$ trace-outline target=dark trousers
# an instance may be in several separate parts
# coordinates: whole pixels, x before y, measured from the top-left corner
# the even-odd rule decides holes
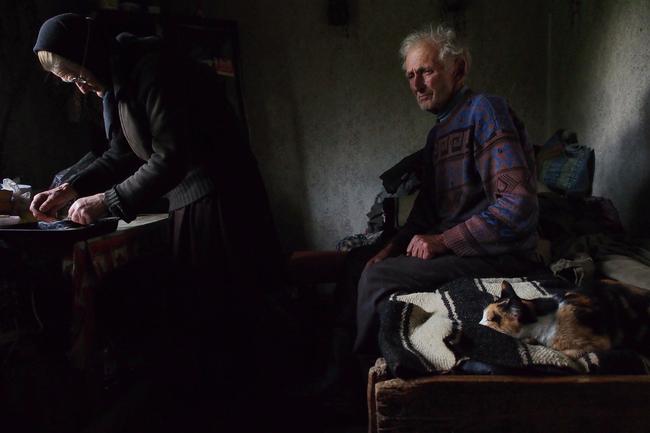
[[[355,351],[360,354],[373,357],[379,354],[377,339],[379,327],[379,311],[392,293],[399,292],[410,293],[418,291],[431,291],[448,282],[461,277],[483,278],[492,277],[507,277],[522,276],[540,270],[540,264],[517,255],[509,255],[474,257],[461,257],[453,255],[447,255],[428,260],[404,256],[388,258],[371,266],[364,270],[359,281],[357,297],[357,331],[355,345]]]

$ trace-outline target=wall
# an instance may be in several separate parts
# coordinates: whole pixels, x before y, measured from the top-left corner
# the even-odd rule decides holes
[[[240,23],[246,100],[254,149],[267,183],[278,226],[288,248],[333,248],[340,237],[364,231],[365,215],[381,187],[378,175],[406,155],[420,148],[434,117],[419,111],[405,83],[396,53],[401,39],[412,29],[446,15],[441,0],[350,0],[351,22],[347,28],[327,25],[327,1],[226,0],[219,2],[203,2],[206,15],[235,19]],[[465,14],[456,15],[468,36],[475,61],[468,81],[473,88],[506,96],[527,125],[533,141],[541,142],[557,127],[574,129],[582,143],[595,147],[597,161],[594,194],[612,198],[628,228],[648,234],[644,221],[650,206],[644,196],[650,188],[649,165],[650,76],[646,73],[650,60],[648,22],[650,18],[650,2],[639,0],[560,0],[523,2],[512,0],[467,0]],[[76,1],[27,0],[23,2],[3,2],[0,49],[0,176],[18,176],[40,188],[48,184],[55,172],[71,163],[88,149],[81,137],[88,135],[76,114],[79,102],[93,106],[93,100],[74,100],[71,86],[57,86],[40,69],[30,50],[39,24],[53,14],[75,8]],[[166,9],[189,13],[190,3],[160,2]]]
[[[205,11],[209,14],[239,21],[242,44],[245,95],[253,145],[266,181],[278,226],[288,248],[334,248],[338,240],[347,235],[363,232],[368,211],[381,187],[379,175],[405,156],[421,148],[435,118],[431,114],[420,111],[408,89],[397,53],[401,40],[410,31],[428,22],[439,20],[444,13],[441,2],[428,0],[395,1],[350,0],[351,24],[346,28],[328,26],[326,1],[274,1],[230,0]],[[472,88],[506,96],[528,126],[533,140],[545,139],[546,53],[546,31],[545,10],[541,2],[487,1],[471,1],[464,15],[444,15],[465,24],[475,63],[468,82]]]
[[[639,0],[598,0],[575,2],[555,0],[551,10],[551,60],[550,65],[551,99],[551,124],[577,131],[579,142],[594,147],[596,155],[596,169],[593,194],[611,198],[618,209],[625,224],[631,231],[646,235],[650,233],[646,218],[650,209],[650,202],[647,198],[650,192],[650,78],[648,71],[650,65],[650,34],[647,24],[650,20],[650,2]]]
[[[526,124],[534,141],[540,142],[546,137],[546,7],[543,1],[487,0],[465,0],[466,10],[461,15],[448,12],[439,0],[349,0],[352,21],[346,28],[327,25],[327,0],[225,0],[217,2],[169,2],[159,2],[165,11],[190,14],[197,3],[203,5],[206,16],[234,19],[239,22],[242,46],[245,97],[253,147],[265,179],[278,227],[287,249],[309,248],[332,249],[342,237],[364,231],[367,213],[382,187],[378,176],[405,156],[423,147],[425,136],[435,120],[431,114],[420,111],[408,89],[396,50],[407,32],[443,17],[461,23],[467,33],[474,60],[469,82],[472,88],[506,96]],[[58,1],[52,6],[42,0],[27,0],[36,10],[16,14],[30,21],[19,30],[20,43],[2,47],[20,55],[22,72],[4,83],[7,91],[19,87],[9,109],[8,131],[0,135],[4,149],[0,169],[2,176],[19,176],[38,187],[45,187],[57,171],[71,164],[86,151],[84,123],[77,121],[74,114],[79,102],[71,98],[72,86],[56,86],[40,69],[30,50],[39,24],[52,14],[66,10],[72,2]],[[81,102],[93,109],[94,98]]]

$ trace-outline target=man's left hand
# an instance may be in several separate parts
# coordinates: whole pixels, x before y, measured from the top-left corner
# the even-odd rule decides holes
[[[423,259],[430,259],[444,254],[450,251],[444,243],[443,240],[442,235],[437,234],[433,235],[427,235],[422,234],[413,236],[406,250],[406,255],[416,257]]]
[[[80,198],[75,201],[69,209],[68,216],[72,221],[81,224],[89,224],[94,222],[104,215],[107,211],[107,207],[104,201],[104,193],[100,193],[94,195]]]

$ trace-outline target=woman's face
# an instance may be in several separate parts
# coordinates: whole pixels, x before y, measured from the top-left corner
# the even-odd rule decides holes
[[[57,71],[52,73],[63,81],[70,83],[74,83],[82,94],[94,93],[101,98],[104,96],[105,86],[88,70],[84,68],[80,68],[78,72],[74,72],[65,70]]]

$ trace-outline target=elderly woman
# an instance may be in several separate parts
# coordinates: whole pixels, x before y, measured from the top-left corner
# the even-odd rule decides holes
[[[269,274],[276,274],[280,260],[280,252],[263,184],[247,140],[218,80],[211,69],[165,48],[161,39],[155,37],[139,38],[122,33],[114,40],[108,40],[93,19],[69,13],[50,18],[41,27],[34,49],[43,68],[65,82],[73,83],[84,94],[90,93],[102,98],[105,129],[111,148],[68,183],[36,195],[31,206],[32,213],[39,219],[52,219],[60,209],[72,202],[67,216],[77,223],[88,224],[109,213],[128,222],[134,219],[138,211],[162,196],[167,197],[173,224],[173,246],[177,261],[194,268],[209,267],[213,282],[224,279],[230,282],[250,280],[252,275],[263,275],[262,282],[270,284]]]
[[[51,219],[70,202],[68,217],[77,223],[88,224],[109,213],[130,222],[144,206],[163,196],[168,198],[173,231],[172,242],[179,283],[171,301],[189,331],[183,337],[196,339],[202,351],[198,361],[215,369],[234,352],[232,358],[253,357],[251,353],[229,351],[229,344],[242,344],[234,341],[248,331],[259,333],[265,328],[260,322],[264,292],[277,286],[282,266],[282,258],[264,188],[256,163],[240,123],[228,103],[222,86],[211,69],[178,53],[167,50],[161,39],[155,37],[139,38],[122,33],[113,40],[106,38],[94,20],[74,14],[62,14],[49,19],[41,26],[34,49],[44,69],[62,80],[73,84],[84,94],[94,94],[102,99],[105,128],[110,147],[104,154],[69,182],[34,196],[31,212],[39,219]]]

